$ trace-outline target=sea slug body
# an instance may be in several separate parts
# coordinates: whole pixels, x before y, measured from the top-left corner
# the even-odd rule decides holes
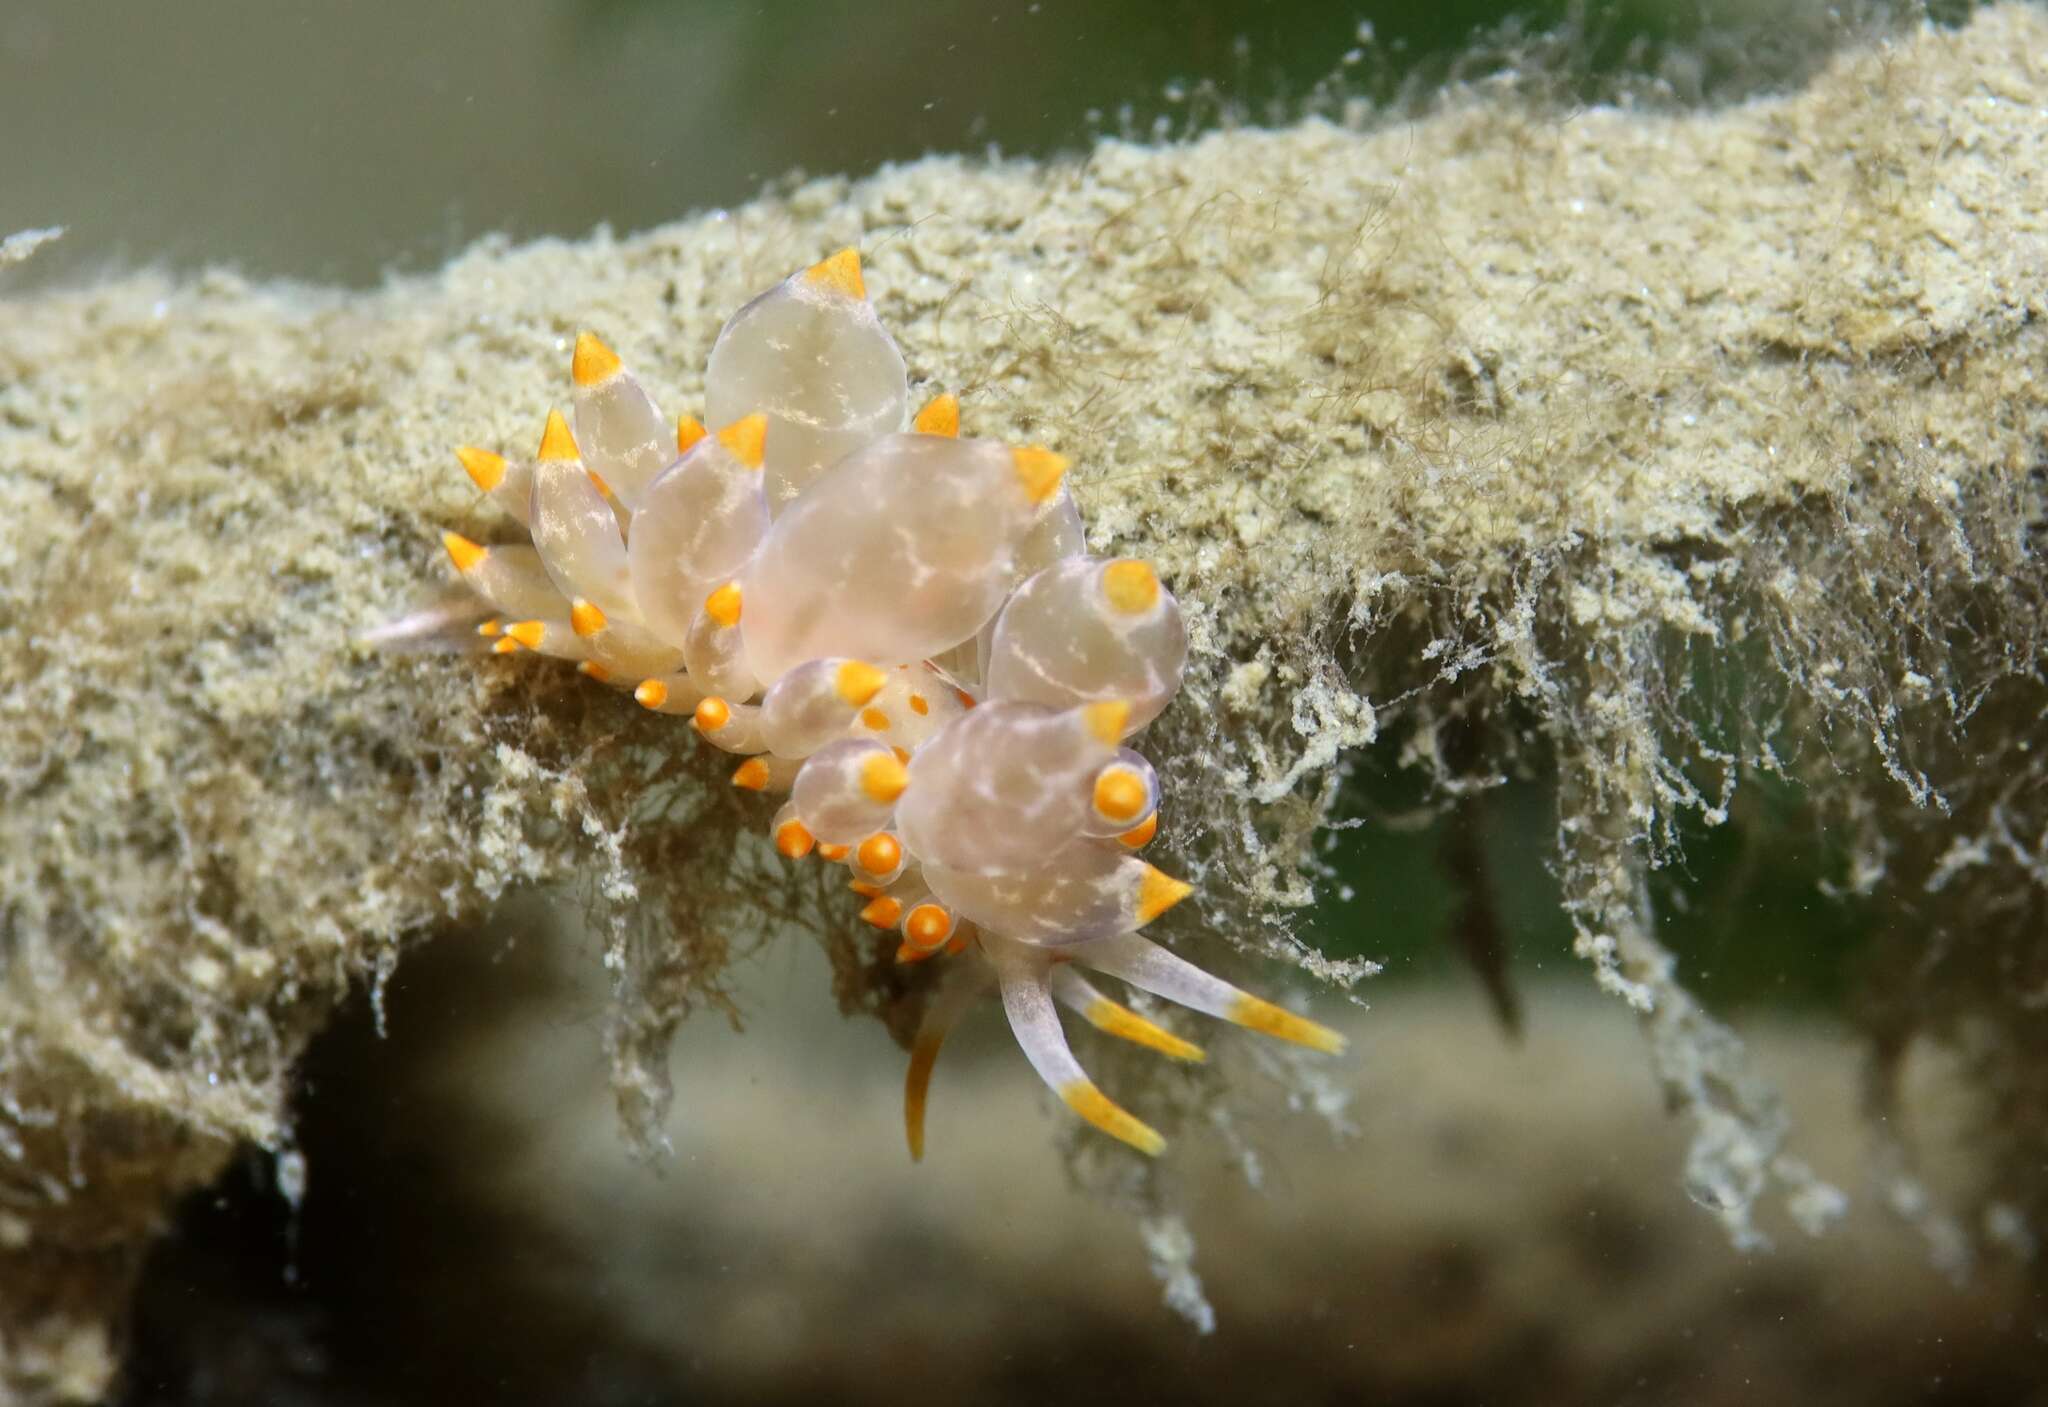
[[[1338,1034],[1210,976],[1137,932],[1191,891],[1136,855],[1157,831],[1160,787],[1150,763],[1125,743],[1169,706],[1188,650],[1178,602],[1145,561],[1089,557],[1061,454],[960,436],[958,401],[944,394],[910,416],[904,361],[867,298],[858,254],[849,248],[761,293],[727,322],[709,356],[706,419],[668,420],[614,352],[588,332],[575,343],[573,422],[551,410],[535,456],[524,461],[470,446],[456,452],[474,483],[531,534],[531,545],[484,546],[449,532],[443,542],[462,581],[495,615],[479,629],[496,652],[558,656],[657,712],[687,715],[706,743],[739,756],[735,785],[788,796],[769,824],[778,852],[845,865],[867,923],[896,932],[898,961],[958,958],[933,995],[913,1047],[904,1100],[911,1154],[922,1155],[925,1095],[935,1058],[951,1027],[992,984],[1031,1066],[1081,1119],[1150,1155],[1164,1139],[1097,1089],[1071,1052],[1055,1007],[1065,1005],[1100,1030],[1186,1061],[1204,1052],[1099,992],[1077,970],[1089,968],[1188,1008],[1328,1053],[1343,1049]]]

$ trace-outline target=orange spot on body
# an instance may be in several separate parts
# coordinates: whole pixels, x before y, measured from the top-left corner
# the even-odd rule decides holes
[[[886,731],[890,726],[889,716],[882,709],[869,707],[863,710],[860,715],[860,720],[864,726],[875,731]]]

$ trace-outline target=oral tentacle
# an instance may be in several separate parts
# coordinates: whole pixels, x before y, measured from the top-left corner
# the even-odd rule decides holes
[[[1071,964],[1057,964],[1049,975],[1050,990],[1056,1000],[1081,1016],[1097,1029],[1116,1037],[1149,1048],[1174,1059],[1194,1063],[1206,1062],[1206,1052],[1200,1047],[1177,1036],[1103,994],[1076,972]]]
[[[1070,952],[1075,961],[1122,980],[1132,986],[1188,1008],[1290,1042],[1331,1054],[1342,1053],[1348,1042],[1339,1032],[1243,991],[1133,932],[1078,945]]]
[[[1049,985],[1052,957],[1041,949],[984,936],[984,943],[998,976],[1004,1010],[1016,1039],[1041,1080],[1079,1117],[1101,1131],[1152,1157],[1166,1148],[1162,1135],[1103,1095],[1073,1056],[1060,1024]]]
[[[945,1040],[962,1016],[977,1002],[995,980],[994,968],[984,964],[954,969],[930,999],[913,1042],[904,1088],[904,1113],[906,1137],[912,1161],[921,1161],[925,1144],[924,1132],[928,1090],[934,1066]]]

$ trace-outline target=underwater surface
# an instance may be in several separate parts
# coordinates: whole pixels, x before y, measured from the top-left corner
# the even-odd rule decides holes
[[[675,1091],[654,1158],[635,1150],[606,1042],[612,951],[577,884],[515,889],[482,921],[439,931],[355,991],[298,1062],[289,1097],[302,1165],[250,1148],[167,1218],[112,1342],[123,1367],[34,1370],[47,1401],[100,1381],[123,1403],[573,1402],[1035,1400],[1961,1403],[2042,1401],[2048,1323],[2029,1231],[1992,1213],[1957,1235],[1994,1253],[1959,1255],[1900,1194],[1871,1130],[1881,1012],[1921,911],[1873,899],[1863,815],[1817,805],[1802,767],[1749,767],[1726,810],[1680,808],[1642,885],[1679,983],[1741,1039],[1782,1096],[1800,1158],[1850,1195],[1839,1219],[1789,1199],[1759,1211],[1761,1238],[1730,1237],[1716,1187],[1688,1173],[1694,1129],[1671,1116],[1632,1011],[1590,981],[1581,896],[1558,843],[1573,784],[1512,708],[1461,731],[1455,702],[1413,729],[1382,696],[1386,727],[1336,760],[1308,852],[1316,902],[1274,921],[1319,958],[1377,968],[1347,996],[1297,977],[1289,991],[1351,1042],[1317,1085],[1247,1059],[1231,1068],[1255,1089],[1148,1183],[1121,1176],[1040,1090],[989,1004],[958,1031],[935,1076],[922,1163],[903,1151],[903,1054],[881,1022],[845,1019],[819,946],[771,941],[738,960],[723,1001],[695,1010],[667,1058]],[[1794,90],[1843,46],[1918,18],[1785,6],[1163,3],[725,4],[659,0],[476,0],[315,8],[197,0],[175,7],[13,4],[0,14],[0,233],[61,224],[67,233],[0,284],[5,299],[226,266],[244,279],[362,290],[425,278],[478,241],[618,237],[779,192],[931,154],[1053,159],[1111,137],[1153,143],[1316,117],[1367,130],[1423,120],[1442,93],[1526,87],[1549,123],[1607,103],[1654,120]],[[1886,1053],[1887,1105],[1913,1125],[1918,1193],[1972,1207],[1989,1179],[1972,1149],[1985,1124],[2043,1122],[2039,1084],[1984,1082],[1969,1015]],[[1709,753],[1750,758],[1736,699],[1775,667],[1755,640],[1715,655],[1671,706]],[[2016,712],[2020,751],[2039,730],[2038,693],[1994,696],[1985,718]],[[1493,393],[1483,365],[1447,396],[1462,407]],[[1842,767],[1883,784],[1885,761],[1843,753]],[[1362,626],[1329,653],[1391,647]],[[1239,965],[1270,989],[1291,976],[1270,962]],[[2013,476],[2039,490],[2041,447]]]

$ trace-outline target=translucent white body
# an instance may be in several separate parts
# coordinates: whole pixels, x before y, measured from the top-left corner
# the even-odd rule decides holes
[[[764,732],[769,748],[782,756],[805,758],[827,743],[845,736],[861,709],[871,701],[887,681],[886,673],[859,661],[835,657],[809,661],[784,674],[767,691],[763,701]]]
[[[1110,562],[1086,556],[1067,558],[1035,574],[1016,590],[995,626],[984,682],[993,697],[1035,700],[1058,708],[1093,700],[1120,699],[1132,704],[1129,727],[1132,731],[1155,719],[1178,690],[1186,655],[1186,635],[1176,600],[1155,578],[1151,604],[1136,610],[1117,605],[1103,584]]]
[[[887,770],[881,759],[894,757],[890,748],[872,740],[845,739],[828,745],[810,756],[797,776],[792,798],[795,814],[820,842],[853,845],[888,826],[896,794],[877,784],[877,774]]]
[[[588,598],[608,615],[632,621],[639,618],[617,517],[580,462],[544,460],[535,466],[531,494],[530,523],[534,544],[547,570],[564,596]]]
[[[930,668],[921,664],[888,669],[883,689],[854,717],[852,726],[856,735],[867,735],[916,753],[944,727],[967,710],[951,683]]]
[[[729,779],[741,790],[790,794],[769,826],[779,855],[844,864],[867,925],[900,934],[900,962],[954,962],[918,1030],[905,1087],[905,1128],[914,1155],[922,1149],[924,1094],[941,1040],[970,1003],[994,984],[1030,1064],[1081,1119],[1149,1155],[1165,1140],[1094,1087],[1068,1047],[1057,1008],[1064,1005],[1098,1030],[1186,1061],[1203,1059],[1200,1049],[1093,988],[1076,970],[1086,964],[1183,1006],[1324,1051],[1342,1048],[1338,1035],[1210,976],[1135,934],[1191,890],[1130,853],[1159,831],[1160,782],[1149,761],[1119,741],[1160,714],[1179,687],[1187,649],[1179,606],[1146,562],[1090,558],[1061,455],[959,437],[958,401],[939,395],[905,434],[905,365],[866,298],[857,254],[848,249],[788,279],[742,308],[719,335],[706,381],[711,434],[688,415],[674,428],[595,333],[576,339],[575,434],[553,413],[533,461],[466,446],[457,455],[479,489],[529,526],[534,546],[487,547],[450,532],[443,543],[462,579],[501,616],[482,631],[498,651],[570,658],[654,712],[688,716],[705,743],[741,756]]]
[[[577,387],[574,406],[574,435],[587,467],[599,475],[628,510],[639,510],[649,484],[674,458],[673,428],[638,382],[622,369],[591,385]]]
[[[1114,756],[1114,747],[1093,738],[1079,711],[1057,711],[1030,704],[999,702],[979,706],[942,731],[912,756],[908,788],[898,808],[898,832],[923,860],[965,873],[992,874],[1040,866],[1085,824],[1094,773]]]
[[[650,627],[680,645],[710,591],[740,573],[769,525],[759,470],[746,465],[715,436],[706,436],[653,479],[633,520],[628,555],[633,592]]]
[[[1141,926],[1141,893],[1150,865],[1096,842],[1076,839],[1031,869],[991,873],[954,869],[926,860],[921,873],[934,894],[973,922],[1017,940],[1039,946],[1060,946],[1124,933]]]
[[[1019,544],[1034,525],[1034,506],[1010,448],[988,441],[905,434],[887,436],[844,459],[775,520],[743,578],[747,604],[747,653],[757,675],[771,679],[806,659],[840,653],[882,664],[918,662],[972,637],[1004,601]]]
[[[1089,786],[1089,804],[1079,826],[1080,834],[1105,839],[1124,834],[1153,814],[1159,806],[1159,785],[1156,772],[1151,763],[1135,750],[1126,747],[1117,749],[1116,756],[1094,775]]]
[[[683,641],[683,657],[686,670],[693,684],[704,693],[736,701],[750,700],[760,687],[745,658],[744,644],[739,627],[723,625],[713,619],[700,605]]]
[[[778,514],[833,463],[881,435],[904,427],[908,388],[901,354],[864,297],[856,297],[812,269],[792,276],[747,304],[726,323],[713,348],[706,376],[707,416],[715,425],[760,411],[769,417],[765,471],[768,502]]]
[[[569,605],[533,547],[521,545],[494,546],[463,575],[466,584],[494,609],[512,620],[567,617]]]
[[[591,658],[627,685],[652,677],[666,676],[683,667],[683,651],[664,642],[645,627],[617,619],[608,619],[604,628],[586,637]]]

